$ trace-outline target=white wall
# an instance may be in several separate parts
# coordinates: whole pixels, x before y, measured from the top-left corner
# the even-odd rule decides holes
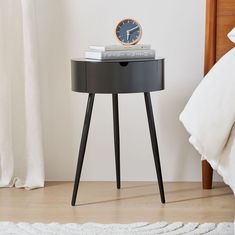
[[[98,1],[86,0],[37,0],[37,12],[39,35],[41,78],[41,86],[44,134],[46,174],[47,180],[73,180],[77,158],[78,146],[80,140],[86,103],[87,94],[72,93],[70,82],[70,59],[74,57],[83,57],[85,51],[90,44],[108,44],[117,43],[114,34],[115,26],[120,19],[127,17],[135,18],[141,23],[143,30],[143,35],[141,43],[151,44],[156,50],[157,54],[166,58],[166,87],[164,91],[152,93],[152,99],[157,128],[164,181],[196,181],[201,179],[200,157],[188,142],[188,135],[178,119],[180,113],[194,89],[203,77],[204,23],[205,0],[156,0],[140,1],[132,0],[128,1],[122,0],[117,1],[105,0]],[[120,95],[120,119],[122,180],[155,180],[156,178],[145,110],[143,95],[138,93],[131,95]],[[112,104],[110,95],[96,95],[90,131],[82,176],[82,180],[115,180],[114,155],[112,123]]]

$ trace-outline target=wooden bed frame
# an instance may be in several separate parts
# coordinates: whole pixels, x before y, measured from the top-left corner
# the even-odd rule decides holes
[[[235,26],[235,0],[206,0],[206,28],[205,33],[206,37],[205,42],[205,58],[204,73],[206,74],[220,58],[235,45],[228,39],[227,35]],[[205,159],[202,163],[202,180],[204,189],[212,189],[212,184],[213,170],[209,164]]]

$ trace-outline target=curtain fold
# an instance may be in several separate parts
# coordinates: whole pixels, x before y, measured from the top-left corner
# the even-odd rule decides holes
[[[35,9],[34,0],[0,0],[0,187],[7,187],[12,186],[29,188],[44,187],[44,181],[43,148],[42,140],[40,102],[39,75],[38,68],[36,14]]]

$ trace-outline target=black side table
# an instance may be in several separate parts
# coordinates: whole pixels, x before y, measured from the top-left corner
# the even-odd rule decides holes
[[[74,60],[71,61],[72,77],[72,90],[76,92],[82,92],[89,93],[85,117],[82,134],[79,152],[72,199],[71,205],[74,206],[76,202],[77,192],[79,184],[86,146],[92,111],[95,95],[97,93],[112,94],[113,104],[113,117],[114,139],[115,150],[116,176],[117,188],[120,189],[120,147],[119,124],[118,101],[118,93],[134,93],[143,92],[145,100],[147,114],[152,146],[155,165],[158,181],[160,194],[162,203],[165,203],[165,199],[159,154],[158,146],[153,113],[151,101],[150,92],[164,89],[164,59],[158,58],[159,59],[145,60],[118,60],[102,61],[82,59]]]

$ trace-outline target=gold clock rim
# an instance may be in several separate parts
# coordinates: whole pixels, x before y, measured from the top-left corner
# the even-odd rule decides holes
[[[123,45],[133,45],[137,44],[140,40],[142,36],[142,28],[139,22],[136,20],[132,18],[125,18],[121,20],[120,20],[117,25],[115,30],[115,34],[118,41],[120,43]],[[129,43],[122,42],[117,35],[117,29],[120,23],[124,21],[125,21],[127,20],[131,20],[135,22],[136,22],[140,29],[140,33],[138,38],[134,41]]]

